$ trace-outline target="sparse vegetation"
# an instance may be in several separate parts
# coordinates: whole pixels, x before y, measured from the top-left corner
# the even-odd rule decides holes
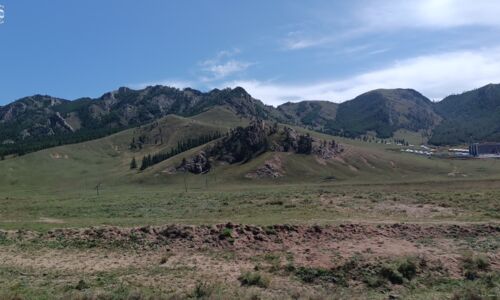
[[[490,264],[487,257],[480,255],[475,255],[471,252],[467,252],[462,258],[462,268],[464,277],[469,280],[474,280],[480,277],[482,273],[488,271]]]
[[[265,276],[258,272],[245,272],[238,277],[239,282],[240,281],[241,285],[248,286],[257,286],[262,288],[266,288],[269,286],[270,280]]]

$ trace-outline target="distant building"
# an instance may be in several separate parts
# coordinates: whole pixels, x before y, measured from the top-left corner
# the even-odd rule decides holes
[[[500,143],[471,143],[469,147],[469,153],[471,156],[478,157],[500,157]]]

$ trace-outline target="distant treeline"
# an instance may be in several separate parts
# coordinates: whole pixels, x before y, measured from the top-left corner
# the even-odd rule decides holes
[[[0,144],[0,157],[4,157],[10,155],[14,155],[21,156],[25,154],[42,150],[48,148],[69,144],[73,144],[101,138],[128,128],[115,128],[109,129],[93,130],[83,130],[70,134],[58,134],[51,136],[45,136],[35,137],[13,143]]]
[[[151,154],[143,156],[141,165],[139,170],[144,170],[149,167],[156,164],[168,159],[176,155],[191,149],[202,145],[219,138],[220,138],[224,135],[219,132],[214,133],[200,136],[197,138],[190,138],[184,141],[180,141],[175,148],[171,148],[169,152],[163,153],[162,152],[151,155]],[[135,157],[131,163],[131,169],[135,164]]]

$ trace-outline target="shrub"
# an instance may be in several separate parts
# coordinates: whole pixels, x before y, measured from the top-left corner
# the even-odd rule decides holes
[[[221,232],[219,235],[219,239],[222,240],[226,240],[230,243],[233,244],[235,241],[232,235],[233,231],[233,229],[228,227],[225,227]]]
[[[466,253],[462,258],[462,268],[464,277],[469,280],[474,280],[480,277],[479,272],[482,271],[488,271],[490,264],[487,257],[483,256],[475,256],[471,253]]]
[[[416,276],[417,271],[417,267],[414,261],[410,259],[405,259],[407,260],[402,261],[398,267],[398,269],[397,269],[400,274],[407,279],[410,280]]]
[[[304,282],[308,283],[312,283],[316,281],[317,280],[321,280],[327,282],[337,282],[338,280],[336,276],[334,274],[333,270],[322,269],[318,268],[311,268],[299,267],[295,272],[296,276]]]
[[[266,226],[264,229],[265,233],[268,235],[273,235],[277,234],[277,233],[273,226]]]
[[[245,273],[239,276],[238,279],[243,286],[257,286],[263,288],[267,288],[269,285],[270,280],[266,277],[265,277],[258,272],[245,272]]]
[[[196,285],[194,290],[193,291],[192,296],[197,299],[205,298],[210,296],[211,295],[213,290],[212,287],[211,287],[204,283],[200,282],[199,281]]]
[[[388,280],[393,284],[402,284],[404,280],[402,275],[397,271],[392,268],[393,267],[388,266],[384,266],[380,271],[380,275]]]
[[[90,288],[89,284],[84,281],[85,280],[80,280],[75,287],[76,290],[81,290],[79,291],[84,290]]]
[[[227,227],[223,229],[220,234],[220,238],[223,239],[228,239],[232,238],[232,229]]]
[[[385,285],[387,281],[386,279],[379,276],[367,276],[364,280],[365,283],[368,287],[375,288],[381,287]]]
[[[292,263],[288,263],[285,267],[285,271],[288,272],[295,272],[296,268],[295,267]]]
[[[489,268],[490,264],[487,257],[483,256],[479,256],[475,258],[475,263],[478,269],[482,271],[487,271]]]

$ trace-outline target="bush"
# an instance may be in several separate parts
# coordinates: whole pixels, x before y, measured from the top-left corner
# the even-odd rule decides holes
[[[273,226],[268,226],[264,228],[265,233],[268,235],[276,235],[277,233]]]
[[[388,280],[393,284],[403,284],[404,280],[402,275],[397,271],[392,268],[393,267],[388,266],[384,266],[380,271],[380,275]]]
[[[90,285],[83,280],[80,280],[75,287],[76,290],[81,290],[79,291],[83,290],[91,288],[90,287]]]
[[[487,257],[483,256],[479,256],[475,258],[475,263],[477,268],[482,271],[486,271],[489,270],[490,263],[489,262]]]
[[[381,287],[385,285],[387,281],[385,278],[381,278],[380,276],[367,276],[364,280],[365,284],[369,287],[372,288],[376,288]]]
[[[192,294],[193,298],[195,298],[197,299],[209,297],[212,293],[213,289],[211,287],[204,283],[200,282],[199,281],[196,285],[194,290]]]
[[[414,261],[409,259],[407,259],[400,263],[400,264],[397,269],[400,274],[407,279],[410,280],[416,276],[417,272],[417,267]]]
[[[479,271],[485,271],[489,270],[490,264],[487,257],[483,256],[475,256],[471,253],[466,253],[462,258],[462,268],[464,277],[469,280],[474,280],[480,277]]]
[[[223,229],[220,234],[220,238],[223,239],[228,239],[232,238],[232,229],[227,227]]]
[[[243,286],[257,286],[263,288],[267,288],[269,285],[270,280],[266,277],[257,272],[246,272],[238,277],[238,279]]]
[[[333,270],[322,269],[318,268],[311,268],[299,267],[295,272],[296,276],[300,278],[303,282],[309,283],[313,283],[317,280],[319,280],[327,282],[334,282],[334,283],[338,281],[337,277],[334,274]]]

